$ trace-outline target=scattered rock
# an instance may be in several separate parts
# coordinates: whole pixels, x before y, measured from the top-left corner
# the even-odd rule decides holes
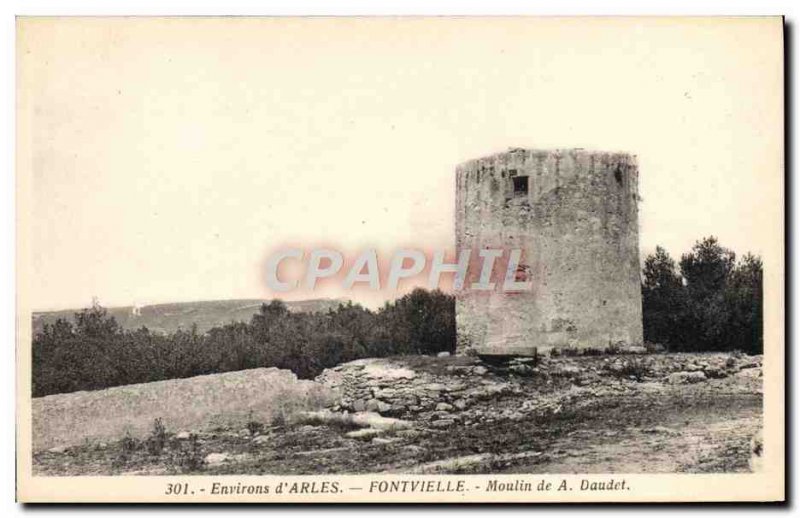
[[[741,370],[736,373],[736,376],[749,378],[754,379],[761,377],[762,373],[761,368],[757,367],[753,367],[751,368],[746,368]]]
[[[175,439],[180,440],[189,440],[191,437],[191,432],[187,431],[180,431],[175,435]]]
[[[371,440],[380,435],[381,431],[377,429],[373,428],[365,428],[357,430],[351,431],[345,434],[346,437],[350,438],[363,440],[367,441]]]
[[[50,453],[59,454],[64,454],[67,450],[67,448],[63,446],[57,446],[46,450]]]
[[[487,368],[483,366],[477,366],[472,369],[472,373],[476,375],[482,376],[487,374],[489,372]]]
[[[352,421],[359,426],[375,428],[380,430],[395,429],[404,429],[412,427],[412,423],[402,420],[394,418],[384,417],[376,413],[365,412],[361,413],[353,414]]]
[[[230,459],[230,455],[226,453],[209,453],[205,458],[205,462],[209,465],[217,465],[222,463]]]
[[[373,390],[373,394],[375,398],[385,400],[394,398],[397,394],[397,390],[390,388],[383,388],[381,389]]]
[[[526,364],[513,364],[509,366],[509,371],[521,376],[530,376],[534,373],[534,369],[530,366]]]
[[[430,426],[437,428],[448,428],[454,425],[455,424],[455,420],[451,419],[439,419],[441,420],[437,420],[430,423]]]
[[[643,433],[654,434],[674,435],[676,432],[669,428],[661,426],[657,426],[655,427],[647,428],[642,430]]]
[[[437,357],[441,358],[445,358],[450,356],[450,353],[446,351],[442,351],[437,354]]]
[[[682,371],[680,372],[675,372],[669,375],[667,379],[668,383],[673,384],[688,384],[702,382],[707,380],[706,374],[702,371]]]
[[[457,399],[453,404],[454,407],[459,410],[465,410],[469,405],[468,401],[464,399]]]
[[[411,429],[407,429],[403,430],[400,430],[396,432],[395,432],[397,436],[402,437],[409,439],[413,439],[419,436],[419,432],[417,430]]]
[[[717,379],[721,379],[727,377],[729,373],[725,369],[717,367],[709,367],[704,369],[705,374],[708,378]]]
[[[396,438],[392,438],[374,437],[371,442],[374,444],[378,445],[382,445],[394,443],[398,441],[398,439]]]
[[[417,445],[410,444],[403,447],[403,449],[407,451],[415,454],[419,454],[424,452],[427,451],[423,448]]]
[[[375,412],[383,414],[388,412],[392,409],[391,405],[383,401],[376,399],[372,399],[366,402],[366,410],[369,412]]]
[[[441,411],[448,412],[454,409],[454,406],[450,404],[443,402],[436,405],[436,411]]]
[[[445,368],[447,372],[452,374],[463,375],[471,373],[473,368],[469,366],[449,366]]]
[[[747,369],[761,366],[762,357],[760,356],[745,356],[740,359],[739,364],[740,369]]]

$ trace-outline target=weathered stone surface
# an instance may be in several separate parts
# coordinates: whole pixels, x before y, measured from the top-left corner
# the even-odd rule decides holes
[[[397,390],[390,388],[381,388],[383,389],[373,390],[373,394],[375,398],[385,400],[393,398],[397,395]]]
[[[207,464],[211,465],[215,465],[220,464],[230,459],[230,455],[227,453],[210,453],[204,459]]]
[[[509,368],[509,371],[521,376],[530,376],[534,373],[534,369],[531,366],[523,364],[519,364],[515,365],[511,365]]]
[[[727,377],[729,373],[725,369],[717,367],[709,367],[704,369],[704,372],[708,378],[719,379]]]
[[[33,425],[33,450],[39,451],[58,446],[70,446],[90,442],[115,440],[126,433],[137,439],[144,439],[150,434],[155,418],[161,418],[168,431],[210,428],[221,425],[233,426],[235,431],[252,418],[267,423],[277,413],[288,398],[300,409],[333,402],[337,391],[330,387],[307,380],[299,380],[291,371],[272,368],[255,369],[122,386],[94,391],[86,391],[40,397],[32,399]]]
[[[465,410],[469,405],[468,401],[465,399],[459,399],[455,401],[454,401],[453,405],[456,409],[461,410]]]
[[[531,289],[510,294],[502,290],[502,281],[493,292],[461,290],[456,303],[458,348],[459,354],[471,349],[480,354],[508,354],[531,355],[536,347],[540,352],[553,347],[588,348],[610,343],[635,344],[643,343],[638,232],[638,168],[635,156],[621,153],[592,152],[580,149],[564,150],[514,150],[470,161],[458,166],[456,172],[456,249],[523,249],[516,280],[532,282]],[[471,270],[467,283],[476,281],[480,269]]]
[[[737,376],[751,378],[758,378],[762,376],[762,372],[761,368],[755,367],[747,368],[741,370],[736,373]]]
[[[704,372],[700,371],[683,371],[673,373],[668,376],[668,382],[671,384],[688,384],[706,381],[707,378]]]
[[[361,429],[348,432],[344,435],[349,438],[358,439],[367,441],[372,439],[380,435],[381,431],[377,429],[373,428],[365,428]]]
[[[384,417],[376,413],[363,412],[352,415],[353,422],[361,426],[370,427],[382,430],[391,429],[402,429],[412,427],[411,423],[399,419]]]
[[[384,445],[398,442],[399,439],[395,438],[376,437],[374,438],[370,441],[374,444],[379,445]]]
[[[271,439],[269,436],[265,435],[261,435],[254,438],[253,437],[252,443],[256,445],[262,445],[268,443]]]

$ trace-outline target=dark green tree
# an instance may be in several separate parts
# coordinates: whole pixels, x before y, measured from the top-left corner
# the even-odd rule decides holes
[[[686,315],[686,302],[683,281],[676,268],[676,264],[664,248],[658,246],[655,253],[648,256],[645,260],[643,271],[642,294],[644,334],[645,341],[662,344],[674,350],[679,349],[686,339],[685,332],[681,324]]]

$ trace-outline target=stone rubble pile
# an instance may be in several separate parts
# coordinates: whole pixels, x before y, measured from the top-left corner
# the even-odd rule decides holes
[[[457,424],[466,425],[522,419],[527,416],[557,413],[585,402],[591,398],[615,395],[655,384],[681,385],[698,383],[738,375],[758,380],[761,375],[762,356],[719,354],[634,354],[599,356],[513,358],[505,361],[486,363],[476,358],[432,357],[426,360],[429,368],[411,368],[401,359],[365,359],[347,363],[325,370],[316,380],[337,391],[342,397],[329,409],[334,412],[359,413],[373,413],[408,420],[431,429],[446,429]],[[562,390],[546,390],[558,386]]]

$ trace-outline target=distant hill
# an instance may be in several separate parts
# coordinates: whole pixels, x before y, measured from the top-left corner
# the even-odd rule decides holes
[[[180,328],[189,330],[194,323],[201,333],[217,326],[233,322],[249,322],[253,314],[258,312],[260,305],[271,301],[263,299],[238,299],[211,301],[183,302],[140,306],[135,313],[132,306],[106,308],[109,314],[114,316],[119,324],[125,329],[135,329],[146,327],[151,330],[163,332],[171,332]],[[311,299],[307,300],[285,302],[291,312],[323,312],[349,302],[345,299]],[[69,309],[65,310],[33,313],[33,333],[41,331],[45,323],[53,323],[59,318],[73,321],[74,315],[82,309]]]

